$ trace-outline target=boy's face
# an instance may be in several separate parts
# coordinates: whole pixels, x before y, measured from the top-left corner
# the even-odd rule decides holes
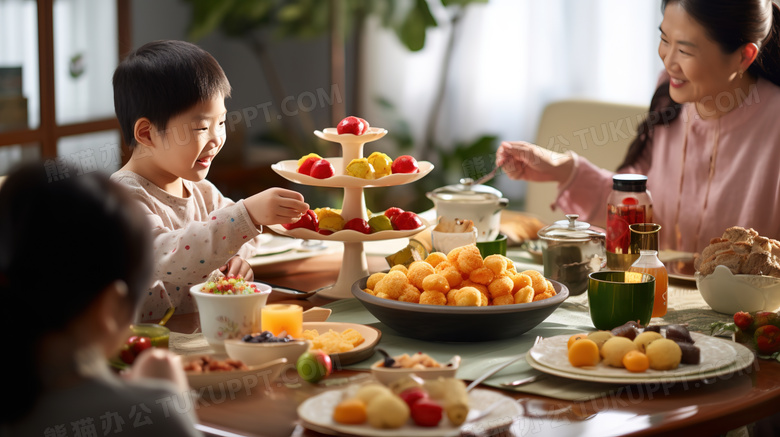
[[[186,111],[171,118],[164,131],[153,130],[152,134],[159,147],[154,152],[157,159],[157,165],[172,178],[199,181],[206,178],[212,161],[224,145],[226,138],[225,120],[226,110],[224,103],[224,98],[220,95],[210,100],[199,103]]]

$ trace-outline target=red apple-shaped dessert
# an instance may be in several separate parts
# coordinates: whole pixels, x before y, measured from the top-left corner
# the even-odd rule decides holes
[[[315,232],[319,230],[318,222],[319,222],[316,214],[310,208],[299,220],[293,223],[289,223],[281,225],[286,229],[290,230],[298,228],[303,228],[311,230]]]
[[[415,173],[419,172],[419,166],[415,158],[409,155],[403,155],[396,158],[393,162],[391,168],[392,173]]]
[[[388,217],[391,221],[392,222],[397,215],[405,211],[400,208],[396,207],[392,207],[387,209],[384,213],[384,215]]]
[[[367,121],[361,118],[352,116],[349,116],[340,121],[337,127],[337,133],[341,135],[341,134],[345,134],[362,135],[368,131],[369,125]]]
[[[304,160],[302,164],[298,167],[297,172],[306,175],[310,175],[313,164],[323,159],[321,157],[310,156]]]
[[[366,234],[370,234],[371,230],[369,225],[365,219],[359,218],[353,218],[345,223],[344,228],[345,230],[349,229],[357,231]]]
[[[407,211],[401,213],[396,216],[393,222],[394,227],[398,230],[411,230],[416,229],[422,226],[423,224],[420,218],[413,212]]]
[[[311,167],[310,176],[318,179],[324,179],[329,178],[333,176],[335,172],[333,167],[331,163],[325,159],[321,159],[313,163]]]

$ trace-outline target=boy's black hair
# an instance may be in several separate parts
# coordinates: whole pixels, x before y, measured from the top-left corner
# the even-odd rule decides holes
[[[200,102],[206,101],[220,95],[226,98],[230,96],[231,88],[227,78],[217,61],[206,51],[191,43],[174,40],[164,40],[147,43],[128,55],[117,68],[113,77],[114,101],[115,110],[125,143],[129,146],[135,146],[134,127],[137,120],[143,117],[148,118],[157,129],[164,130],[169,120]]]

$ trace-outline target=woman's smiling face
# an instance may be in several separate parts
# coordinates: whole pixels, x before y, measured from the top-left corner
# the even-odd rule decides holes
[[[700,110],[715,110],[720,93],[733,92],[740,67],[742,57],[739,49],[731,54],[725,54],[719,44],[709,38],[704,27],[693,19],[676,1],[668,4],[664,11],[664,17],[660,27],[661,39],[659,46],[659,54],[671,79],[670,84],[670,96],[678,103],[695,102]]]

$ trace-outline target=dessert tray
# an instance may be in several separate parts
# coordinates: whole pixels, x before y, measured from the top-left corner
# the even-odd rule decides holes
[[[363,188],[382,187],[400,185],[416,181],[432,171],[434,167],[430,162],[418,161],[419,173],[393,174],[375,179],[363,179],[346,175],[346,165],[354,159],[362,158],[365,143],[378,140],[388,134],[386,129],[372,127],[364,135],[338,134],[335,128],[327,128],[322,131],[314,131],[315,135],[324,140],[340,143],[342,148],[342,158],[322,158],[331,162],[335,171],[334,177],[319,179],[297,173],[297,161],[281,161],[271,166],[274,171],[289,181],[305,185],[343,188],[344,194],[341,215],[347,220],[358,218],[368,219]],[[382,231],[370,234],[365,234],[351,230],[342,230],[329,235],[323,235],[308,229],[296,228],[289,230],[280,225],[269,226],[276,232],[282,235],[303,239],[335,241],[342,242],[344,246],[342,265],[336,284],[319,292],[324,298],[339,299],[352,297],[351,288],[352,284],[361,278],[369,275],[363,242],[387,240],[410,237],[426,229],[428,225],[423,219],[423,225],[417,229],[405,230]]]

